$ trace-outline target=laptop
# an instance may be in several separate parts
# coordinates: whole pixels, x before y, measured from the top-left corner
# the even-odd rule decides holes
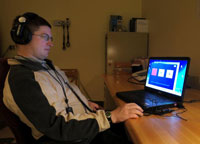
[[[173,107],[183,107],[183,101],[185,85],[189,67],[190,59],[189,57],[153,57],[149,58],[149,63],[147,69],[146,79],[145,83],[144,88],[143,90],[139,90],[120,92],[116,93],[116,96],[122,100],[128,103],[132,102],[136,103],[143,108],[144,112],[153,113],[156,111],[167,109]]]

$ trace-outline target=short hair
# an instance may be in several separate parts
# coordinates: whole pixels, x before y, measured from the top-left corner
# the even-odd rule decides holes
[[[35,13],[31,12],[27,12],[22,15],[17,16],[14,20],[13,24],[13,28],[18,22],[19,24],[19,18],[21,17],[25,17],[27,20],[26,25],[30,30],[33,34],[34,32],[34,31],[38,30],[40,26],[49,26],[47,27],[51,28],[51,26],[48,21],[43,18]]]

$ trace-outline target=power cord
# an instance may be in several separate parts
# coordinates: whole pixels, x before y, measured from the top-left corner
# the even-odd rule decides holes
[[[129,79],[128,77],[128,82],[131,83],[139,85],[144,85],[146,83],[142,82],[134,82],[138,80],[134,79],[134,77],[130,77]],[[134,80],[134,81],[133,82],[133,80]]]
[[[185,108],[178,108],[177,110],[173,110],[174,112],[179,110],[182,109],[182,111],[181,112],[177,112],[174,114],[170,116],[163,116],[166,117],[175,117],[185,121],[189,121],[188,120],[180,116],[180,114],[182,114],[186,112],[188,110]]]
[[[148,112],[144,113],[144,116],[157,115],[161,116],[162,117],[176,117],[182,120],[187,121],[188,121],[188,120],[180,116],[180,114],[182,114],[188,110],[185,108],[179,108],[176,110],[171,109],[167,108],[169,109],[163,109],[152,112]],[[176,113],[169,116],[167,116],[165,115],[179,110],[182,109],[184,110],[180,112],[176,112]]]
[[[176,116],[177,117],[183,120],[187,121],[188,120],[184,118],[179,115],[180,114],[181,114],[187,111],[187,109],[185,108],[183,108],[183,111],[175,114]]]

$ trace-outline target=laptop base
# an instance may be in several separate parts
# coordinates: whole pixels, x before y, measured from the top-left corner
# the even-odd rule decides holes
[[[163,102],[155,101],[157,100],[147,98],[147,96],[151,93],[146,92],[144,93],[148,95],[143,95],[144,94],[143,92],[145,91],[141,90],[138,90],[134,91],[130,91],[120,92],[116,93],[116,96],[123,101],[127,103],[135,103],[139,105],[144,111],[144,113],[155,114],[159,113],[159,114],[163,113],[167,113],[168,109],[174,107],[183,107],[182,103],[178,103],[175,101],[171,100],[169,101],[166,99],[165,98]],[[159,98],[160,100],[162,97]],[[138,95],[141,94],[143,94],[142,95]],[[155,99],[159,99],[157,98],[155,98]]]

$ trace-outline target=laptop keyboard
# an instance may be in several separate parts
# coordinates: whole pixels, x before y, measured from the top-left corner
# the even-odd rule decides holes
[[[168,104],[172,103],[172,101],[164,97],[159,96],[161,95],[152,94],[149,92],[139,91],[136,93],[134,94],[138,96],[139,99],[140,95],[142,97],[144,96],[145,101],[144,101],[143,105],[148,107],[148,106],[152,105],[150,106],[156,106],[163,105],[163,103]]]

